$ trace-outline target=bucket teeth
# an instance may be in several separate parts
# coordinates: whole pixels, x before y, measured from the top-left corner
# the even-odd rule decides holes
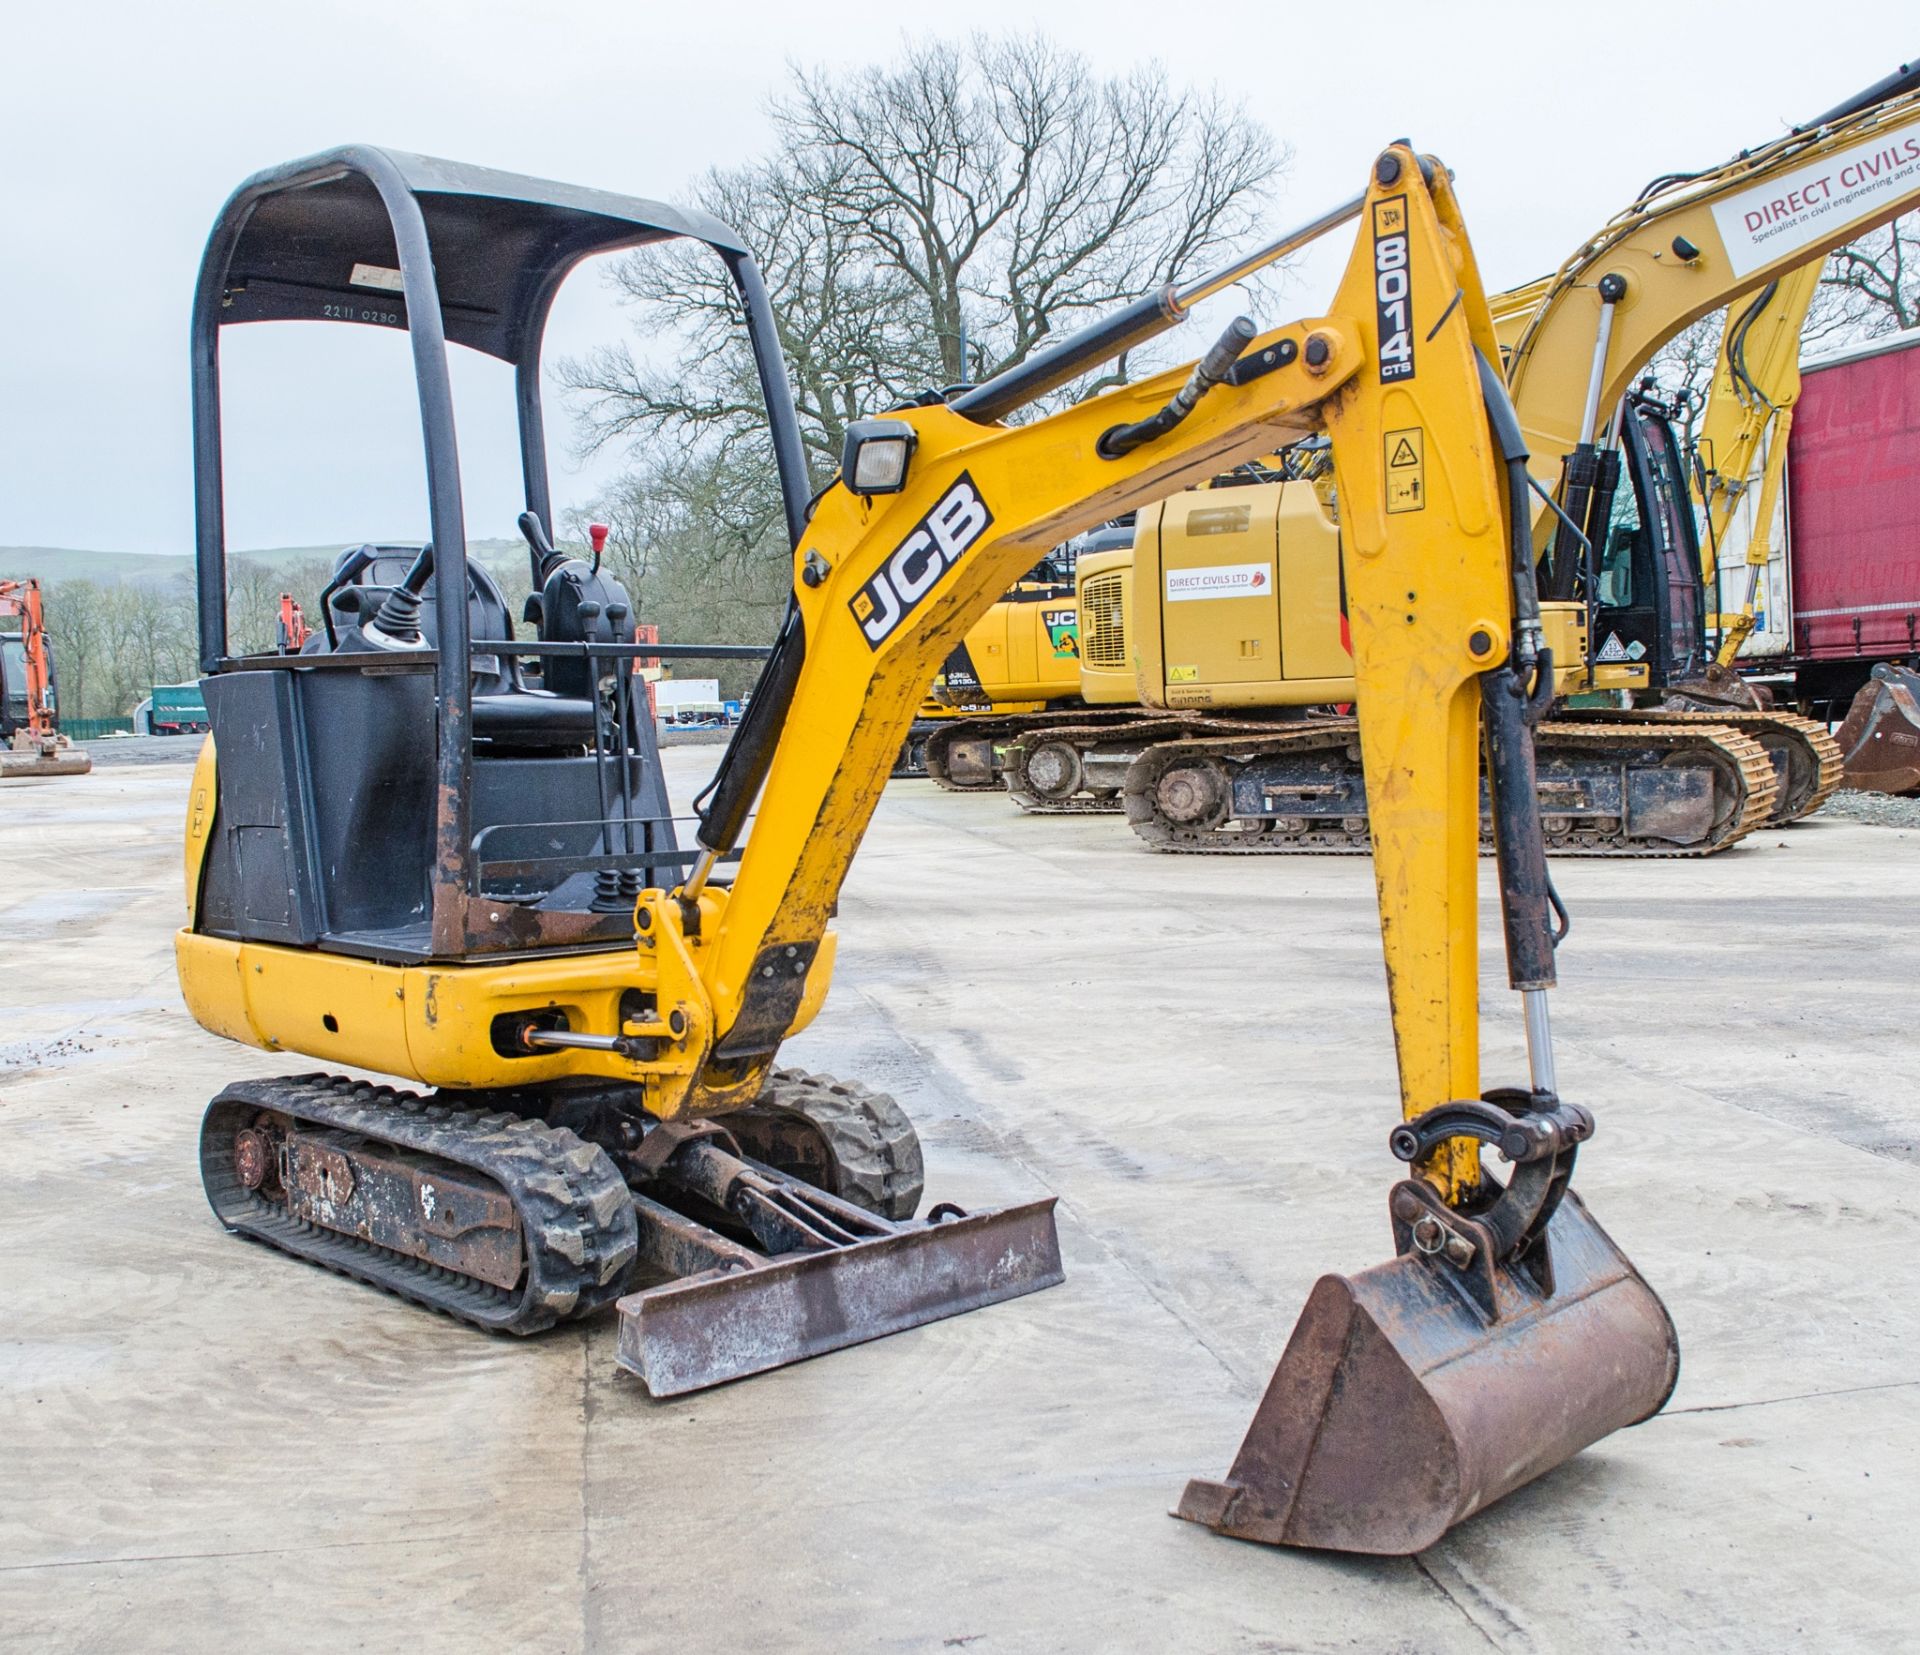
[[[1389,1555],[1422,1551],[1460,1522],[1623,1426],[1639,1422],[1662,1408],[1678,1376],[1678,1343],[1664,1306],[1575,1196],[1568,1194],[1547,1226],[1555,1291],[1546,1295],[1522,1272],[1497,1265],[1499,1318],[1489,1316],[1444,1261],[1410,1253],[1356,1275],[1322,1277],[1307,1303],[1225,1481],[1192,1480],[1175,1514],[1226,1534],[1267,1543]]]

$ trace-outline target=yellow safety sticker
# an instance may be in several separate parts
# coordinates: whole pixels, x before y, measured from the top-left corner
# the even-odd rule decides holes
[[[1423,510],[1426,504],[1424,476],[1424,428],[1415,427],[1387,431],[1383,439],[1386,462],[1385,509],[1389,514]]]
[[[1174,684],[1198,681],[1199,671],[1197,665],[1178,665],[1167,668],[1167,681]]]

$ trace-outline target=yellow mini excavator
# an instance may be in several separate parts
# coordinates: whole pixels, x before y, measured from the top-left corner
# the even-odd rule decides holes
[[[1687,463],[1669,409],[1636,382],[1657,347],[1698,315],[1730,304],[1920,201],[1920,176],[1905,157],[1920,140],[1920,67],[1908,66],[1794,132],[1705,172],[1662,179],[1593,236],[1553,276],[1506,295],[1493,307],[1510,389],[1528,435],[1539,491],[1554,477],[1559,494],[1536,512],[1544,622],[1553,634],[1563,705],[1540,733],[1542,801],[1551,851],[1608,856],[1696,856],[1726,849],[1757,828],[1814,810],[1840,781],[1840,749],[1820,725],[1767,708],[1709,658],[1701,546],[1688,499]],[[1084,701],[1131,704],[1127,715],[962,722],[938,738],[949,754],[1004,773],[1007,789],[1028,809],[1123,807],[1136,833],[1161,850],[1254,853],[1366,849],[1366,800],[1352,718],[1328,715],[1355,698],[1341,605],[1340,508],[1318,455],[1224,473],[1208,487],[1143,509],[1130,558],[1087,561],[1080,571]],[[1426,456],[1409,440],[1393,456],[1406,501],[1431,484]],[[1817,212],[1803,197],[1803,185],[1824,191]]]
[[[221,1036],[424,1085],[426,1093],[325,1072],[232,1083],[207,1108],[200,1147],[209,1202],[229,1230],[480,1326],[523,1334],[615,1305],[619,1360],[659,1396],[711,1385],[1059,1282],[1052,1200],[968,1215],[943,1202],[918,1219],[922,1161],[912,1127],[891,1099],[775,1066],[783,1040],[816,1014],[833,967],[835,900],[931,673],[976,618],[1050,546],[1237,464],[1324,432],[1342,500],[1344,564],[1403,1112],[1386,1145],[1407,1171],[1391,1192],[1392,1262],[1315,1288],[1232,1471],[1188,1487],[1180,1514],[1239,1537],[1307,1546],[1405,1553],[1613,1430],[1659,1410],[1677,1374],[1677,1341],[1661,1304],[1567,1186],[1594,1116],[1558,1094],[1547,1015],[1556,931],[1532,776],[1533,729],[1554,680],[1533,574],[1524,450],[1475,263],[1445,169],[1395,143],[1354,199],[1205,280],[1156,292],[953,400],[853,423],[837,480],[813,505],[770,308],[754,261],[724,224],[657,204],[354,146],[257,174],[228,202],[203,258],[192,327],[201,648],[212,733],[192,780],[178,974],[192,1014]],[[755,354],[793,539],[792,603],[754,695],[681,848],[632,676],[634,616],[611,574],[551,547],[538,392],[540,335],[555,290],[581,257],[678,237],[707,245],[733,275]],[[344,553],[304,653],[228,654],[218,374],[221,329],[288,317],[405,329],[423,402],[431,543]],[[496,584],[466,557],[446,344],[489,352],[517,369],[535,637],[519,636]],[[1327,313],[1263,333],[1243,317],[1197,362],[1020,426],[1006,416],[1178,321],[1202,297],[1356,219],[1356,245]],[[1477,792],[1485,740],[1510,979],[1522,997],[1530,1059],[1525,1084],[1482,1091],[1478,1054]],[[1391,459],[1416,440],[1429,484],[1416,502],[1398,492]],[[1482,1168],[1489,1145],[1512,1166],[1504,1184]]]

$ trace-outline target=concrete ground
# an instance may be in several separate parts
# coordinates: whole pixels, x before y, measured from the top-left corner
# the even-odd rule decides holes
[[[1114,819],[1023,820],[1006,800],[893,785],[845,890],[837,986],[790,1059],[894,1089],[925,1132],[931,1196],[973,1206],[1056,1193],[1069,1280],[1056,1290],[684,1400],[657,1404],[615,1367],[607,1321],[522,1343],[496,1341],[220,1233],[201,1198],[193,1145],[201,1105],[226,1079],[311,1066],[221,1043],[191,1024],[172,976],[186,768],[174,763],[7,785],[0,797],[0,1143],[0,1644],[30,1649],[347,1648],[590,1650],[1877,1650],[1911,1646],[1920,1602],[1920,1160],[1913,991],[1920,832],[1819,819],[1704,864],[1557,864],[1575,919],[1556,1002],[1563,1087],[1601,1117],[1579,1187],[1672,1309],[1685,1350],[1679,1389],[1665,1415],[1597,1446],[1409,1561],[1360,1561],[1234,1544],[1166,1516],[1189,1474],[1222,1475],[1313,1279],[1384,1259],[1394,1073],[1368,863],[1359,859],[1238,860],[1151,856]],[[1489,966],[1489,1079],[1519,1077],[1518,1012]],[[668,757],[684,797],[714,754],[684,748]]]

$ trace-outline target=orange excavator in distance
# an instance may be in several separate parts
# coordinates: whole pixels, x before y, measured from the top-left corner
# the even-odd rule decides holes
[[[0,620],[14,618],[18,629],[0,632],[0,779],[89,773],[92,760],[58,729],[56,678],[45,623],[39,581],[0,579]]]

